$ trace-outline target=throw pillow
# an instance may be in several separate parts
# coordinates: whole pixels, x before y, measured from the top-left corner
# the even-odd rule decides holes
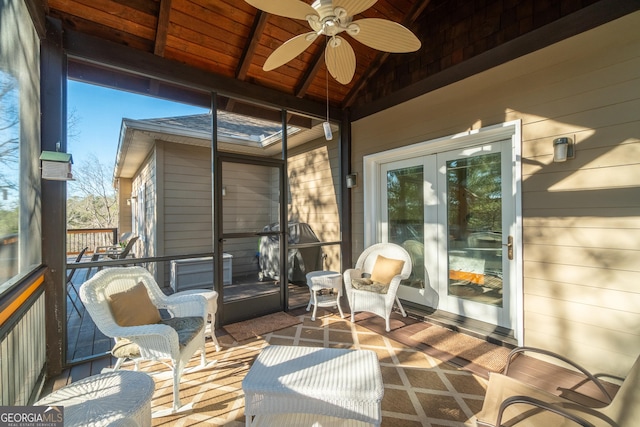
[[[378,293],[381,294],[386,294],[389,288],[389,284],[385,284],[378,282],[373,281],[368,278],[352,278],[351,283],[352,287],[355,289]]]
[[[378,255],[371,274],[371,281],[389,285],[394,276],[395,276],[401,273],[406,261],[389,258],[379,255]]]
[[[107,299],[116,323],[121,326],[137,326],[158,323],[161,319],[160,313],[158,309],[152,302],[144,284],[140,282],[138,284],[126,291],[110,295]]]

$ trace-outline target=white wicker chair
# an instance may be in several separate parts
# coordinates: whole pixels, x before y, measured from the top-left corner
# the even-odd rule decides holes
[[[114,267],[98,272],[80,287],[80,297],[95,324],[103,334],[116,340],[126,339],[139,346],[140,360],[152,360],[161,362],[170,367],[173,375],[173,410],[154,413],[154,417],[190,409],[191,405],[180,406],[179,387],[180,379],[186,365],[199,348],[201,352],[201,363],[196,369],[206,368],[205,349],[206,300],[202,296],[188,295],[170,299],[161,291],[152,275],[143,267]],[[172,317],[203,317],[202,328],[193,338],[181,347],[176,329],[162,323],[137,326],[121,326],[116,323],[107,299],[109,295],[126,291],[139,283],[144,283],[153,304],[159,309],[166,309]],[[124,358],[120,358],[116,364],[115,369],[119,368]]]
[[[407,316],[405,311],[396,295],[400,282],[410,276],[412,269],[412,262],[409,254],[405,249],[398,245],[390,243],[379,243],[369,247],[361,254],[356,263],[355,268],[346,270],[343,275],[346,293],[351,310],[351,322],[354,321],[355,312],[365,311],[373,313],[385,319],[386,323],[386,332],[390,331],[389,319],[395,302],[398,306],[403,316]],[[404,265],[400,274],[393,277],[386,294],[352,288],[352,278],[361,278],[365,273],[371,275],[378,255],[393,259],[404,260]]]

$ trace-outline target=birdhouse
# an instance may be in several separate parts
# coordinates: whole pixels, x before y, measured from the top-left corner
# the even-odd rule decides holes
[[[42,179],[64,181],[73,180],[72,169],[72,155],[67,153],[47,151],[42,151],[40,158],[42,162]]]

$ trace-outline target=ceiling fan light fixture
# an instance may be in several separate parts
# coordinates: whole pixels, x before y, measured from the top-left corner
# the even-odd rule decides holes
[[[360,27],[359,25],[355,23],[351,23],[347,28],[346,31],[350,36],[354,36],[358,35],[360,31]]]
[[[363,18],[352,22],[353,17],[373,6],[377,0],[316,0],[310,5],[300,0],[244,0],[258,9],[281,16],[297,19],[306,19],[313,32],[291,38],[273,52],[267,59],[263,67],[266,72],[283,65],[301,54],[321,34],[329,38],[325,51],[325,61],[331,75],[341,84],[347,84],[351,82],[356,70],[356,59],[353,49],[347,40],[337,36],[341,33],[345,32],[364,45],[377,50],[393,53],[404,53],[418,50],[422,44],[411,31],[399,23],[381,18]]]

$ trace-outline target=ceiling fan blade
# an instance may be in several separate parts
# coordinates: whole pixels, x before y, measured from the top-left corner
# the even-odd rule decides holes
[[[378,0],[333,0],[333,8],[341,7],[347,11],[348,16],[353,16],[358,14],[368,9],[374,5]]]
[[[263,66],[263,71],[270,71],[290,61],[301,53],[313,43],[318,35],[314,32],[304,33],[288,40],[269,55]]]
[[[421,45],[420,41],[412,32],[402,25],[392,21],[376,18],[365,18],[353,22],[346,32],[360,42],[372,48],[386,52],[397,53],[413,52],[419,49]]]
[[[244,0],[249,4],[256,8],[275,15],[296,19],[306,20],[306,15],[317,15],[316,10],[310,6],[310,5],[299,0],[280,0],[276,1],[272,0]]]
[[[325,61],[327,68],[330,73],[339,83],[344,84],[350,83],[354,75],[356,67],[356,59],[354,51],[350,44],[343,38],[339,36],[333,36],[328,42],[325,51]]]

